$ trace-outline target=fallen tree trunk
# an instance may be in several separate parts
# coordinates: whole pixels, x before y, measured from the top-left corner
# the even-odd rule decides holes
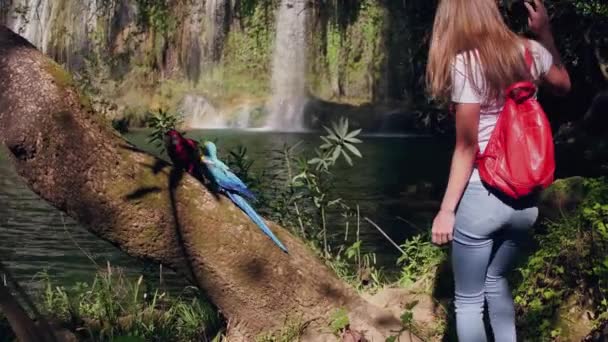
[[[7,148],[17,171],[35,192],[47,201],[85,225],[96,235],[111,242],[131,255],[167,265],[184,275],[200,287],[229,321],[231,335],[249,341],[259,334],[278,330],[289,320],[310,324],[306,336],[318,341],[328,329],[328,322],[335,309],[344,308],[349,312],[351,328],[363,332],[374,340],[382,340],[398,323],[395,317],[371,305],[341,281],[301,242],[284,229],[273,224],[272,228],[289,249],[290,254],[284,254],[248,220],[246,216],[228,201],[216,198],[194,179],[185,175],[181,177],[166,163],[135,148],[115,133],[104,120],[93,112],[86,98],[80,96],[73,86],[70,76],[58,65],[40,53],[26,41],[5,27],[0,27],[0,140]]]

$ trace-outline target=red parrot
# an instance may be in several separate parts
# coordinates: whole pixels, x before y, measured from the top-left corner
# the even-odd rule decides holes
[[[169,156],[175,167],[182,169],[189,173],[196,178],[202,178],[203,174],[201,173],[200,154],[198,143],[191,139],[183,137],[178,131],[172,129],[165,133],[165,145]]]

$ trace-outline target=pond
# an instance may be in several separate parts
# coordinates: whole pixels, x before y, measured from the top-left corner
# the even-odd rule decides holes
[[[343,199],[351,206],[359,205],[362,216],[368,217],[379,225],[391,238],[400,243],[420,229],[429,229],[431,220],[439,203],[448,174],[452,142],[433,137],[410,135],[396,136],[362,136],[364,143],[359,146],[363,155],[363,159],[355,158],[353,168],[342,162],[335,167],[335,189],[332,195]],[[151,277],[158,277],[158,266],[148,265],[127,255],[108,243],[94,236],[82,226],[52,207],[33,193],[15,173],[6,156],[0,153],[0,256],[5,265],[10,267],[17,279],[26,285],[36,284],[36,276],[45,271],[60,284],[72,284],[79,281],[90,281],[94,272],[108,262],[133,274],[144,273]],[[273,156],[270,150],[280,149],[283,145],[301,142],[301,150],[309,155],[320,142],[318,134],[312,133],[305,134],[218,130],[214,131],[197,130],[188,132],[188,136],[198,139],[215,140],[222,154],[240,145],[247,147],[248,157],[254,160],[253,172],[258,173],[270,166]],[[362,222],[360,235],[364,250],[376,253],[379,264],[387,268],[394,267],[398,252],[377,230],[367,223]],[[127,139],[144,150],[158,155],[160,151],[153,145],[147,142],[147,131],[135,131],[126,135]],[[344,238],[344,225],[339,217],[329,222],[328,230],[333,241],[339,244]],[[168,273],[167,280],[180,285],[180,280]]]

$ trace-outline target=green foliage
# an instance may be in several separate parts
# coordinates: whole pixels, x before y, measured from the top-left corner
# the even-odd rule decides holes
[[[346,217],[352,215],[352,210],[339,198],[334,199],[329,196],[332,185],[330,169],[335,166],[340,157],[344,158],[348,164],[352,166],[352,159],[351,154],[361,157],[361,152],[353,145],[362,142],[356,138],[362,130],[348,131],[348,119],[341,119],[338,124],[332,123],[332,129],[325,127],[327,135],[321,137],[323,144],[315,150],[316,156],[307,160],[302,158],[298,161],[299,171],[291,180],[290,186],[300,193],[305,195],[299,197],[300,201],[311,197],[313,206],[317,210],[319,225],[310,227],[314,229],[312,239],[322,237],[324,254],[327,258],[331,254],[327,238],[327,213],[330,208],[342,208]]]
[[[360,158],[362,158],[360,151],[353,145],[363,142],[356,137],[361,133],[361,129],[359,129],[349,132],[348,118],[341,118],[338,124],[332,122],[332,130],[324,126],[324,128],[328,135],[320,137],[324,144],[320,146],[320,150],[317,154],[317,158],[313,158],[307,162],[316,166],[317,171],[326,171],[334,164],[341,155],[349,165],[353,166],[351,154]]]
[[[382,46],[382,37],[385,15],[382,5],[374,1],[365,0],[352,4],[345,5],[335,4],[332,13],[329,8],[322,8],[321,11],[328,11],[331,15],[323,36],[318,37],[316,42],[323,53],[318,55],[313,67],[315,86],[322,95],[329,97],[336,97],[343,100],[347,98],[358,103],[372,100],[372,82],[380,77],[380,69],[385,56]]]
[[[576,0],[578,1],[573,1],[573,5],[579,13],[585,16],[596,17],[603,17],[608,18],[608,4],[603,0]]]
[[[149,134],[149,143],[155,143],[162,151],[164,148],[164,143],[163,143],[165,135],[168,131],[172,129],[176,129],[182,121],[181,116],[171,113],[162,109],[158,109],[156,113],[152,114],[148,121],[148,125],[153,131]]]
[[[384,342],[395,342],[399,341],[399,336],[404,332],[409,330],[410,340],[414,331],[418,330],[414,318],[413,310],[416,305],[418,305],[418,301],[415,300],[406,304],[403,312],[400,317],[401,329],[397,331],[395,335],[389,336]]]
[[[227,158],[222,158],[230,168],[234,174],[238,177],[252,190],[256,192],[261,192],[263,174],[259,176],[255,176],[252,171],[252,168],[254,161],[248,157],[247,147],[240,145],[229,152]]]
[[[333,334],[338,335],[348,328],[350,323],[347,310],[343,309],[338,309],[332,314],[330,324],[330,328]]]
[[[278,5],[278,1],[274,0],[242,0],[237,2],[236,9],[236,13],[240,20],[246,20],[255,17],[256,13],[261,9],[266,11],[270,11]]]
[[[49,316],[67,323],[71,330],[80,332],[86,338],[97,341],[109,341],[124,338],[149,341],[177,341],[196,340],[212,336],[220,329],[220,319],[214,308],[206,301],[198,296],[196,289],[191,289],[190,300],[179,297],[173,298],[166,292],[145,287],[142,275],[136,280],[127,278],[121,271],[108,265],[107,269],[97,274],[91,284],[79,283],[72,287],[54,286],[48,276],[44,276],[45,284],[41,299],[43,311]]]
[[[571,298],[575,298],[580,306],[593,312],[595,325],[604,324],[608,318],[606,300],[608,293],[608,235],[606,228],[608,221],[608,185],[605,179],[585,180],[585,186],[589,192],[587,197],[576,212],[556,222],[546,222],[546,233],[535,235],[539,248],[519,270],[520,275],[519,286],[513,291],[518,313],[518,323],[521,328],[521,335],[529,339],[542,341],[557,338],[565,332],[558,327],[558,310]]]
[[[401,272],[399,282],[401,286],[406,287],[411,285],[416,282],[423,280],[432,280],[435,276],[435,270],[447,257],[447,250],[436,247],[431,241],[429,233],[416,235],[409,239],[401,246],[405,254],[401,255],[396,263],[401,266]]]
[[[256,96],[266,96],[270,91],[270,83],[271,61],[275,33],[274,28],[274,12],[275,4],[271,1],[248,0],[238,2],[240,7],[238,10],[241,15],[238,26],[233,29],[227,37],[221,62],[222,76],[212,87],[221,89],[225,93],[244,93]]]
[[[255,342],[287,342],[298,341],[303,332],[306,327],[306,325],[302,323],[298,320],[291,320],[286,322],[281,330],[275,333],[263,334],[255,338]]]
[[[138,8],[138,24],[143,27],[150,27],[162,34],[166,34],[174,29],[175,23],[170,14],[169,0],[138,0],[136,1]]]

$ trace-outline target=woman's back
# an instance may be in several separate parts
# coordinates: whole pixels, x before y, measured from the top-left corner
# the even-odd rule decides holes
[[[504,105],[504,94],[496,98],[492,98],[488,93],[483,90],[487,82],[484,78],[483,68],[481,64],[475,56],[466,57],[464,53],[460,53],[455,58],[452,67],[452,82],[451,101],[457,103],[480,103],[480,114],[478,128],[478,140],[479,150],[483,152],[488,142],[496,124],[499,115]],[[529,40],[521,42],[521,52],[523,57],[527,44],[533,59],[533,64],[530,69],[532,79],[539,82],[541,77],[548,72],[553,62],[553,58],[550,52],[535,40]],[[481,181],[476,169],[471,176],[471,181]]]
[[[541,42],[531,41],[527,44],[505,25],[495,0],[440,0],[435,19],[427,69],[427,82],[432,95],[445,101],[452,101],[455,105],[456,140],[447,188],[439,210],[433,222],[433,243],[442,244],[452,241],[452,266],[455,283],[455,305],[457,333],[460,341],[487,341],[483,318],[484,302],[487,302],[494,337],[497,342],[516,340],[514,307],[506,276],[511,270],[519,252],[520,242],[536,219],[538,211],[533,201],[507,201],[481,182],[475,168],[478,149],[484,150],[503,107],[505,90],[515,82],[541,79],[562,93],[570,89],[569,77],[559,60],[559,54],[553,42],[547,15],[541,0],[534,0],[534,9],[530,3],[525,3],[530,15],[530,27]],[[525,46],[529,46],[534,61],[532,71],[526,66]]]

